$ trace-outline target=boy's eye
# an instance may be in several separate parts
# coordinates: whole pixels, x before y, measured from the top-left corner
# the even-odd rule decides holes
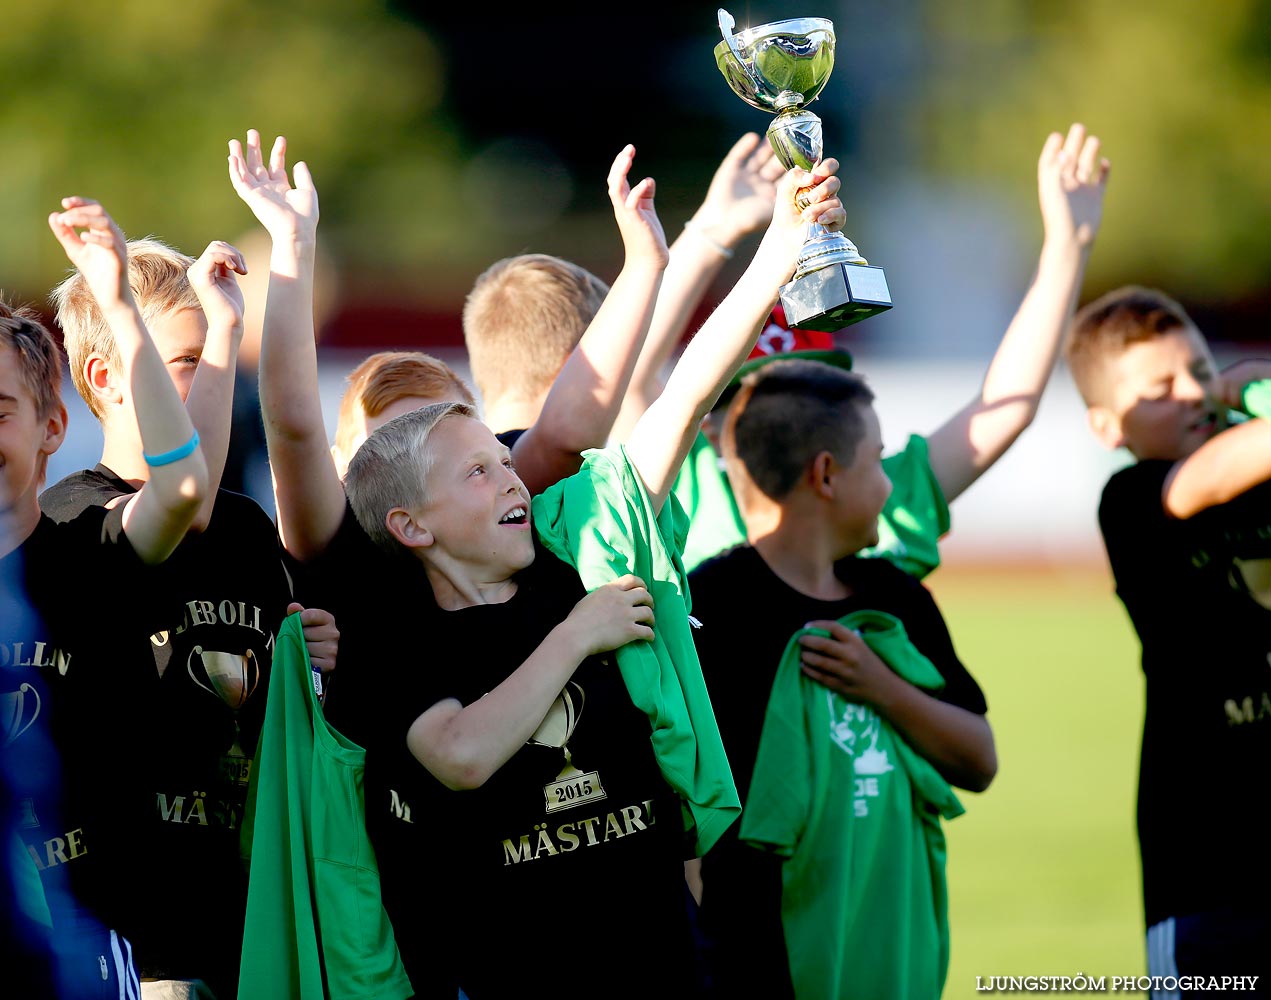
[[[484,473],[484,466],[479,465],[472,468],[469,473],[469,477]]]
[[[189,355],[173,359],[169,364],[188,366],[197,366],[199,362],[199,358],[193,355]]]
[[[504,460],[503,465],[511,471],[515,471],[515,466],[512,460],[510,458]]]

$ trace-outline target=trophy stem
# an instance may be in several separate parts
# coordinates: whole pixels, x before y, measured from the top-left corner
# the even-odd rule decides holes
[[[795,279],[833,264],[848,263],[859,265],[868,265],[867,260],[861,255],[852,241],[839,232],[831,232],[817,223],[811,223],[808,227],[805,240],[796,263]]]

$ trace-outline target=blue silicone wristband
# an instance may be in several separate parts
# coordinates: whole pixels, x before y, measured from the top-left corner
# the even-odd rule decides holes
[[[192,454],[199,444],[199,436],[196,429],[190,440],[183,445],[169,451],[156,455],[142,454],[147,465],[154,467],[168,465],[183,459]]]

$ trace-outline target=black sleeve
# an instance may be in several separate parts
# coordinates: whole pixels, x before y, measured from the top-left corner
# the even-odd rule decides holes
[[[1099,507],[1099,522],[1118,594],[1134,616],[1136,602],[1150,593],[1155,614],[1161,614],[1163,602],[1168,602],[1174,595],[1173,589],[1165,585],[1166,578],[1173,575],[1168,559],[1177,551],[1171,539],[1187,529],[1185,524],[1168,516],[1164,509],[1162,495],[1165,480],[1173,466],[1168,460],[1153,460],[1140,462],[1115,474],[1105,487]]]
[[[946,682],[944,688],[934,696],[940,700],[980,715],[987,713],[987,703],[980,687],[957,656],[943,616],[927,588],[916,581],[912,581],[903,614],[897,615],[903,623],[910,640],[918,650],[930,659]]]

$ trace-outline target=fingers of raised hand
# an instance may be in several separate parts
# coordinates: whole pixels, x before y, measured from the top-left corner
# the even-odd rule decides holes
[[[247,266],[241,252],[225,241],[212,241],[189,270],[190,276],[212,273],[218,266],[244,275],[247,274]]]
[[[1086,139],[1086,129],[1082,123],[1073,123],[1070,127],[1064,141],[1063,150],[1071,169],[1075,169],[1077,162]]]
[[[304,161],[298,161],[293,168],[293,173],[296,189],[311,192],[315,192],[315,185],[310,171],[307,165]]]
[[[272,179],[285,178],[287,141],[284,136],[278,135],[275,140],[270,154],[268,171]]]
[[[1100,152],[1101,145],[1098,137],[1091,135],[1085,139],[1077,160],[1075,174],[1077,181],[1083,184],[1088,184],[1099,179],[1101,161]]]
[[[613,162],[607,177],[607,187],[611,198],[621,202],[625,202],[629,189],[627,176],[634,160],[635,150],[634,145],[628,144],[618,153]]]
[[[656,184],[653,178],[646,177],[630,190],[625,199],[625,206],[632,211],[639,208],[641,202],[647,200],[652,201],[655,195]]]
[[[254,129],[249,129],[247,133],[247,141],[245,162],[248,172],[258,179],[262,180],[269,175],[262,156],[260,132]]]

